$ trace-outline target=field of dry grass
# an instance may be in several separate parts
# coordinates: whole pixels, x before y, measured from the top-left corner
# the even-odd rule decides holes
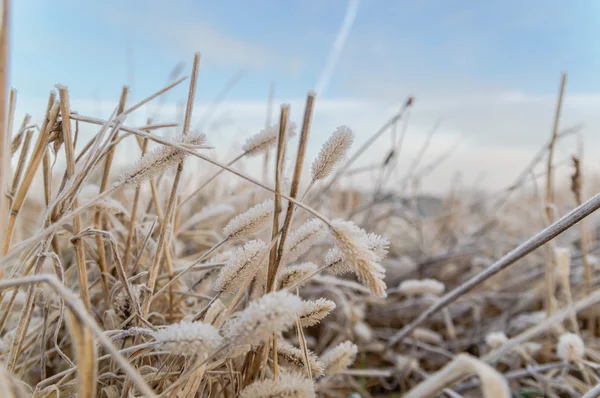
[[[51,92],[45,109],[30,110],[44,116],[42,124],[32,125],[30,116],[14,121],[15,92],[7,89],[4,61],[1,66],[0,139],[0,276],[0,397],[360,397],[594,397],[600,394],[599,289],[595,211],[600,207],[600,196],[587,195],[597,184],[586,176],[577,153],[572,159],[570,181],[554,175],[554,149],[570,131],[560,130],[560,110],[566,77],[562,80],[553,129],[538,155],[509,188],[477,195],[457,187],[441,198],[419,196],[419,184],[438,163],[415,166],[392,192],[383,188],[395,169],[402,136],[370,173],[376,180],[372,191],[347,190],[344,180],[359,172],[357,160],[375,140],[397,127],[414,103],[413,97],[360,147],[353,147],[354,132],[341,121],[314,160],[306,157],[313,111],[319,102],[310,91],[298,126],[289,119],[289,106],[281,105],[277,123],[245,139],[241,152],[226,164],[212,156],[211,135],[190,130],[201,55],[195,54],[189,77],[179,78],[140,101],[132,102],[124,86],[117,108],[103,120],[73,112],[67,87],[58,85]],[[184,119],[178,123],[149,123],[142,127],[129,126],[127,117],[179,84],[189,86]],[[140,149],[125,169],[115,166],[115,150],[126,141]],[[261,180],[238,164],[252,158],[265,165]],[[89,141],[81,134],[82,126],[95,132]],[[163,139],[165,130],[177,132],[173,139]],[[205,167],[200,170],[189,167],[190,159]],[[0,48],[7,49],[4,30]]]

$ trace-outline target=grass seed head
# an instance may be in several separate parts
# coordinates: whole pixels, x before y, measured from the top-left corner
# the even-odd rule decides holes
[[[354,134],[350,128],[346,126],[340,126],[325,143],[321,149],[317,157],[314,161],[311,168],[312,178],[315,181],[327,178],[331,174],[338,163],[346,157],[348,151],[352,145],[354,138]]]
[[[229,221],[223,231],[224,236],[233,241],[241,241],[261,231],[268,226],[273,214],[274,208],[273,200],[269,199],[253,207]]]
[[[336,304],[333,301],[322,298],[313,301],[309,300],[303,301],[301,310],[299,316],[301,323],[303,327],[308,327],[316,325],[332,311],[336,308]]]
[[[313,382],[300,374],[294,373],[283,373],[276,379],[269,379],[255,382],[242,390],[239,396],[241,398],[265,398],[269,397],[276,398],[315,398]]]
[[[230,259],[226,263],[220,271],[214,285],[215,289],[221,292],[232,293],[236,291],[239,287],[243,286],[245,280],[255,273],[261,263],[266,245],[262,240],[252,240],[247,243],[235,251]]]
[[[342,372],[351,366],[354,362],[358,351],[358,347],[350,341],[345,341],[328,351],[323,355],[321,357],[321,361],[325,367],[325,372],[327,376],[332,376]]]
[[[228,321],[224,327],[224,335],[226,340],[237,345],[249,344],[252,345],[258,345],[268,340],[274,334],[286,331],[294,324],[302,308],[302,301],[299,297],[284,290],[264,295],[259,299],[250,303],[238,316]]]
[[[178,355],[198,355],[202,357],[206,357],[216,350],[223,340],[217,329],[211,325],[203,322],[182,322],[169,325],[154,332],[154,337],[158,344],[157,345],[161,350],[165,350]]]

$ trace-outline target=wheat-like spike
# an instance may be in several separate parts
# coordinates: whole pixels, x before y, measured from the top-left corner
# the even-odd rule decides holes
[[[345,256],[339,248],[333,247],[326,253],[325,262],[327,272],[337,275],[340,275],[353,272],[354,270],[352,263],[345,260]],[[374,257],[377,262],[382,261],[387,256],[390,243],[387,239],[374,233],[365,234],[364,238],[368,249],[373,252]]]
[[[235,293],[247,278],[255,274],[256,270],[261,265],[262,254],[267,245],[262,240],[251,240],[242,247],[236,250],[221,270],[214,284],[215,289],[220,292]]]
[[[299,314],[299,318],[302,326],[304,327],[308,327],[316,325],[332,311],[336,308],[335,302],[322,298],[320,298],[314,301],[309,300],[303,301],[301,310]]]
[[[317,271],[318,267],[316,264],[310,262],[306,262],[300,264],[288,266],[283,269],[281,275],[278,279],[278,290],[284,289],[289,287],[293,285],[302,280],[309,275],[310,275]]]
[[[572,333],[566,333],[560,336],[557,346],[557,355],[561,360],[569,362],[578,362],[582,360],[585,354],[585,348],[584,343],[580,336],[576,334]]]
[[[445,290],[445,285],[442,283],[434,279],[430,279],[414,280],[404,280],[398,287],[399,291],[408,296],[428,294],[436,296],[440,296]]]
[[[248,157],[256,156],[268,150],[276,145],[279,131],[279,124],[267,128],[247,139],[246,143],[243,145],[242,149]],[[290,138],[294,136],[296,127],[294,123],[287,123],[287,137]]]
[[[333,171],[337,163],[344,159],[353,142],[354,134],[350,128],[346,126],[340,126],[325,143],[321,149],[317,157],[314,161],[311,168],[313,181],[321,180],[328,177]]]
[[[269,379],[255,382],[241,391],[239,398],[315,398],[314,387],[312,381],[300,374],[292,373],[283,373],[276,379]]]
[[[172,324],[158,330],[153,333],[153,337],[158,342],[157,346],[162,350],[166,350],[173,354],[182,355],[198,355],[201,357],[205,357],[213,353],[222,342],[222,338],[216,328],[209,324],[202,322],[179,322],[181,323]]]
[[[274,205],[273,200],[269,199],[253,207],[229,221],[229,222],[223,230],[223,233],[226,238],[233,241],[239,241],[244,239],[261,231],[268,226],[270,220],[271,220],[274,209]]]
[[[331,349],[321,356],[321,361],[325,367],[325,372],[327,376],[332,376],[341,373],[354,363],[358,351],[358,347],[350,341],[346,341]]]
[[[323,239],[326,235],[325,224],[320,220],[315,218],[307,221],[296,230],[291,233],[286,244],[286,253],[285,258],[287,262],[293,262],[308,251],[313,246]]]
[[[386,285],[384,281],[385,273],[385,269],[376,262],[378,257],[369,247],[366,232],[357,226],[352,222],[336,219],[331,222],[330,230],[338,246],[345,258],[349,263],[361,282],[370,289],[373,294],[379,297],[383,298],[387,296],[386,289]]]
[[[159,175],[165,171],[179,164],[188,154],[179,148],[165,145],[158,147],[147,153],[138,161],[129,167],[115,184],[117,186],[123,185],[134,186],[138,186],[142,183]],[[193,134],[181,135],[175,138],[174,144],[183,146],[196,147],[206,144],[206,138],[205,134]]]
[[[305,365],[305,358],[302,350],[284,341],[278,342],[277,350],[278,360],[281,365],[285,366],[294,367],[294,371],[303,372]],[[308,350],[308,361],[313,377],[320,377],[324,375],[324,369],[317,356],[312,352]]]
[[[248,344],[253,345],[258,345],[265,342],[275,334],[286,331],[294,324],[302,307],[302,301],[299,297],[284,290],[264,295],[258,300],[252,302],[235,318],[229,320],[224,326],[224,335],[227,341],[233,344],[238,345]]]

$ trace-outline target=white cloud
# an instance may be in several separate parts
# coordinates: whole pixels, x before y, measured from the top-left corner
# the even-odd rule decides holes
[[[448,191],[454,173],[460,172],[466,185],[473,184],[483,176],[477,187],[492,190],[509,185],[549,137],[552,122],[555,99],[550,96],[533,96],[522,93],[514,94],[507,93],[456,98],[418,99],[411,114],[405,142],[401,154],[396,181],[400,180],[419,151],[428,132],[440,117],[441,125],[420,165],[427,164],[440,156],[462,139],[461,143],[451,157],[423,181],[422,189],[432,192]],[[325,141],[338,125],[347,124],[357,133],[354,151],[399,109],[399,104],[389,104],[381,101],[362,99],[317,99],[306,163],[307,167]],[[218,149],[211,154],[223,160],[235,156],[246,138],[263,128],[267,104],[263,101],[230,101],[223,102],[209,122],[206,129],[210,142]],[[595,133],[600,127],[600,116],[596,111],[600,103],[600,95],[582,95],[572,94],[566,97],[562,126],[585,123],[586,165],[597,171],[598,163],[594,156],[600,149],[600,141]],[[72,108],[83,114],[106,117],[117,103],[72,99]],[[366,152],[356,166],[381,162],[388,153],[390,146],[390,135],[386,133]],[[570,138],[560,142],[557,151],[557,161],[564,160],[575,151],[575,140]],[[291,119],[301,125],[304,98],[296,98],[285,101],[291,105]],[[31,112],[44,110],[43,101],[22,101],[19,106],[17,117],[26,109]],[[131,162],[131,152],[138,153],[134,142],[130,142],[121,148],[119,162]],[[372,183],[374,175],[366,173],[349,179],[353,185],[365,187]],[[161,110],[164,121],[176,121],[177,105],[167,104]],[[261,175],[262,167],[261,162],[246,162],[245,170],[257,176]],[[195,121],[199,120],[207,107],[207,103],[197,103],[194,110]],[[142,120],[155,109],[151,106],[139,109],[137,120]],[[289,155],[293,156],[297,144],[294,140],[290,145]],[[273,121],[277,118],[278,107],[275,108]],[[199,166],[198,170],[205,170],[206,166]],[[96,115],[101,108],[104,114]]]

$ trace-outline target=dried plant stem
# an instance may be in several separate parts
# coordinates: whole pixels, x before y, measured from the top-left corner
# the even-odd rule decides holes
[[[286,132],[289,115],[289,107],[286,105],[281,107],[279,127],[278,142],[275,166],[275,188],[274,197],[275,209],[273,215],[273,221],[272,226],[271,237],[273,240],[279,231],[279,216],[282,209],[281,202],[281,185],[282,171],[286,148],[287,140]],[[275,271],[277,255],[277,244],[272,249],[269,258],[269,263],[267,273],[266,293],[272,291],[273,282],[275,277]]]
[[[9,177],[8,167],[10,164],[10,145],[9,138],[11,133],[8,129],[8,124],[6,119],[7,97],[9,54],[8,48],[9,44],[8,36],[9,32],[9,24],[10,0],[4,0],[2,3],[2,17],[0,29],[0,242],[4,242],[7,240],[6,236],[10,236],[10,230],[7,229],[7,223],[10,209],[8,199],[4,193]],[[4,263],[0,267],[0,279],[4,274]]]
[[[77,319],[88,327],[104,347],[112,356],[122,369],[133,381],[140,391],[144,396],[151,397],[157,397],[141,376],[132,366],[127,359],[123,357],[102,330],[85,310],[80,302],[54,277],[50,275],[37,275],[27,277],[15,278],[8,280],[0,280],[0,291],[12,287],[16,287],[26,285],[34,285],[40,283],[46,283],[57,293],[62,297],[68,307],[76,317]]]
[[[560,89],[557,101],[551,140],[548,151],[548,157],[546,174],[545,211],[549,224],[552,224],[554,218],[551,207],[553,203],[553,171],[552,164],[555,144],[557,137],[564,92],[566,83],[567,75],[563,72],[561,80]],[[545,253],[545,261],[546,265],[545,272],[546,300],[546,312],[549,317],[552,312],[554,277],[553,278],[554,271],[552,253],[552,249],[549,244],[544,247]]]
[[[31,139],[33,135],[33,130],[27,130],[23,143],[21,147],[21,150],[15,171],[13,175],[13,178],[9,195],[9,202],[12,207],[13,198],[15,194],[22,177],[25,164],[29,152],[29,148],[31,143]]]
[[[308,142],[308,138],[314,105],[315,96],[315,92],[309,92],[307,96],[303,121],[294,171],[294,173],[289,196],[295,199],[298,193],[299,185],[302,172],[306,148]],[[267,291],[273,291],[279,268],[283,262],[286,239],[290,229],[293,217],[294,208],[294,204],[290,202],[288,204],[285,218],[280,240],[277,250],[277,258],[275,263],[273,269],[269,269],[269,275]]]
[[[51,92],[49,99],[46,113],[47,117],[44,120],[32,155],[25,171],[24,179],[21,183],[13,201],[7,226],[5,230],[3,245],[3,254],[6,255],[9,249],[17,218],[31,184],[44,155],[49,138],[49,133],[47,132],[48,126],[52,126],[56,121],[58,114],[59,107],[55,100],[55,93]]]
[[[472,288],[496,274],[551,240],[600,208],[600,194],[597,194],[582,205],[574,209],[554,223],[529,239],[508,253],[499,260],[478,274],[474,276],[453,290],[444,295],[433,305],[425,311],[420,314],[414,321],[404,327],[389,340],[387,344],[388,348],[407,337],[412,331],[441,310],[472,289]]]
[[[61,116],[62,118],[62,130],[64,141],[66,164],[66,170],[65,181],[71,179],[75,172],[75,162],[73,142],[71,133],[70,118],[70,107],[68,87],[58,85],[57,88],[59,92]],[[92,312],[91,302],[90,301],[88,280],[83,242],[77,239],[72,243],[74,243],[76,250],[78,273],[81,298],[88,312]],[[81,220],[79,215],[73,216],[73,234],[78,235],[81,230]],[[108,302],[108,284],[103,274],[102,276],[106,302]],[[78,200],[74,198],[72,206],[76,208],[78,205]]]
[[[155,287],[165,246],[167,231],[170,224],[172,214],[176,201],[178,185],[180,180],[183,169],[183,160],[177,167],[169,199],[159,233],[159,237],[158,244],[147,282],[147,287],[150,293],[145,299],[142,308],[142,314],[145,319],[147,317],[150,309],[151,300]],[[196,88],[197,77],[200,59],[200,54],[196,52],[194,59],[185,117],[183,128],[183,133],[188,134],[191,121]]]
[[[98,264],[100,271],[105,294],[105,307],[108,308],[109,304],[109,293],[107,277],[108,277],[108,268],[106,262],[106,254],[102,235],[98,234],[96,237],[96,244],[98,252]],[[106,190],[115,150],[115,146],[112,146],[105,159],[101,183],[100,182],[99,194]],[[124,111],[129,89],[126,85],[122,90],[117,110],[117,115],[121,115]],[[93,225],[95,229],[105,228],[104,227],[105,220],[103,218],[101,211],[97,211],[94,215]],[[110,141],[115,142],[118,138],[119,131],[117,130]]]
[[[281,200],[281,184],[283,164],[287,145],[287,126],[289,115],[289,106],[284,104],[281,108],[275,166],[275,185],[274,208],[271,235],[272,242],[277,242],[279,234],[279,216],[282,209]],[[270,292],[272,284],[269,283],[273,277],[272,273],[275,268],[277,257],[277,244],[273,244],[270,250],[267,272],[266,290],[265,293]],[[263,347],[264,353],[262,366],[263,372],[266,371],[269,355],[271,340]],[[273,345],[273,355],[274,361],[277,361],[277,336],[274,334],[272,339]]]
[[[135,191],[131,213],[130,217],[130,221],[127,238],[123,259],[123,264],[126,271],[128,268],[129,261],[135,228],[136,219],[139,200],[141,188],[141,186],[136,186]],[[141,147],[142,156],[147,152],[148,144],[148,139],[144,138]]]

